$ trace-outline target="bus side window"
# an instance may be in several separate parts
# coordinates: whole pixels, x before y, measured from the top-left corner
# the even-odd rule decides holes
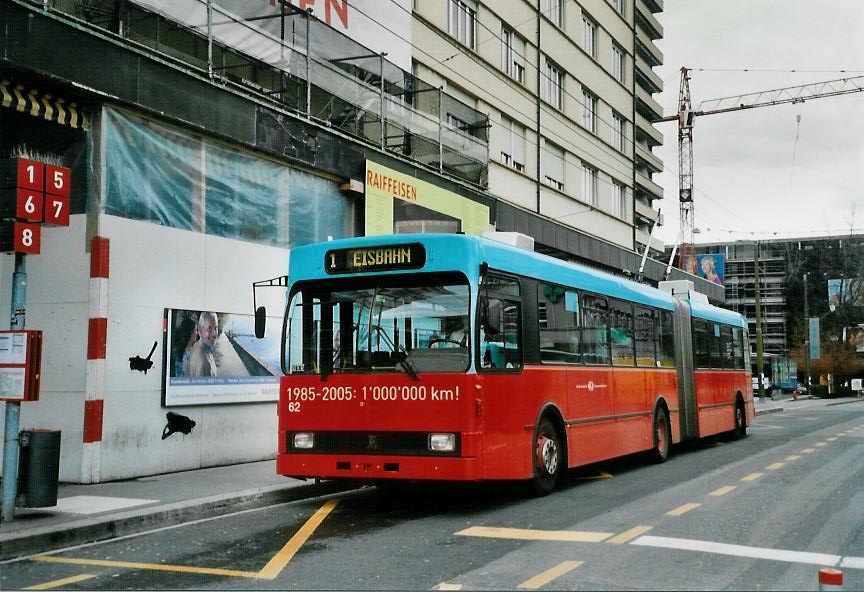
[[[581,310],[582,317],[581,330],[581,341],[582,361],[587,364],[609,364],[610,358],[609,341],[608,337],[609,331],[609,311],[606,299],[598,296],[583,295]]]
[[[612,351],[612,364],[616,366],[635,366],[635,359],[633,337],[634,332],[633,325],[633,307],[629,302],[610,300],[609,306],[610,314],[610,332]]]
[[[658,352],[658,366],[670,368],[675,366],[674,333],[673,317],[670,311],[660,311],[661,318],[660,331],[660,348]]]
[[[480,358],[478,366],[482,369],[518,370],[522,368],[521,317],[521,306],[518,300],[507,298],[511,294],[519,296],[519,285],[516,280],[490,273],[481,287],[480,302],[479,345]]]
[[[636,360],[637,366],[646,367],[656,367],[657,353],[657,338],[659,334],[657,330],[654,312],[650,309],[637,306],[635,308],[635,332]]]

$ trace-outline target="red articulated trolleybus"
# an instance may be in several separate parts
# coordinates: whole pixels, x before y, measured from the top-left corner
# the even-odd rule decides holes
[[[277,466],[279,474],[301,478],[391,480],[530,480],[538,495],[550,492],[566,469],[641,451],[651,451],[658,461],[665,460],[672,444],[729,431],[743,437],[754,413],[746,319],[691,293],[684,297],[486,238],[449,234],[367,236],[304,246],[291,250],[287,285],[289,299],[283,328]]]

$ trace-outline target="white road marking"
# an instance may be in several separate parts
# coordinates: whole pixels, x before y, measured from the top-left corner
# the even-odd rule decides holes
[[[784,427],[767,424],[753,422],[749,427],[752,429],[776,429],[780,430],[785,429]]]
[[[826,566],[838,566],[855,569],[864,569],[864,557],[844,557],[837,555],[776,549],[765,548],[719,543],[705,541],[645,535],[629,543],[634,545],[711,553],[731,556],[773,560],[778,561]]]

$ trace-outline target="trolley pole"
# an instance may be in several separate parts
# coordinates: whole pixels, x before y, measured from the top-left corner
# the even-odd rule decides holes
[[[7,401],[5,405],[5,423],[3,457],[2,498],[0,502],[2,509],[0,519],[5,522],[13,520],[17,490],[18,450],[18,441],[20,426],[20,402],[14,401]],[[13,279],[11,305],[11,328],[16,329],[24,329],[25,322],[26,278],[25,255],[21,253],[15,253],[15,270],[13,274]]]

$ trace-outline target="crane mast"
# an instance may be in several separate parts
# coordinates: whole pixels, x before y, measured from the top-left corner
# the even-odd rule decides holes
[[[801,103],[807,100],[835,96],[864,91],[864,76],[853,77],[714,99],[700,102],[698,110],[692,110],[688,68],[682,66],[681,73],[677,114],[658,119],[654,123],[678,121],[679,175],[679,201],[680,229],[679,268],[695,275],[697,271],[694,238],[695,217],[694,212],[693,157],[693,124],[696,116],[701,116],[790,103]]]

